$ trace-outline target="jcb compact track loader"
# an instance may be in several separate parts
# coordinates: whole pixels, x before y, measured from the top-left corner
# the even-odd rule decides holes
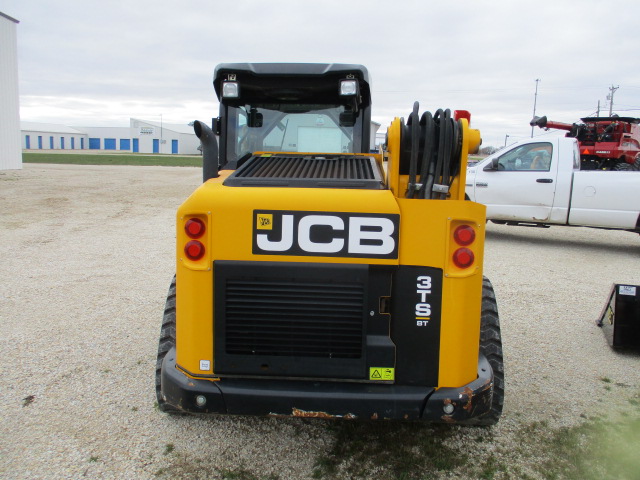
[[[469,112],[444,110],[419,115],[417,101],[406,123],[397,117],[390,125],[382,154],[370,154],[371,95],[368,71],[363,66],[346,64],[221,64],[215,69],[214,84],[221,110],[211,127],[195,121],[194,128],[203,145],[203,184],[182,204],[177,213],[177,273],[169,291],[159,345],[156,377],[157,399],[162,411],[178,412],[373,419],[401,419],[456,423],[495,424],[503,406],[503,361],[498,314],[492,286],[482,273],[485,219],[485,207],[464,199],[467,152],[480,144],[479,132],[469,128]]]

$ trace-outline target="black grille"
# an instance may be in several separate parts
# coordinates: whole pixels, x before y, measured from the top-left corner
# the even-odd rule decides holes
[[[362,355],[362,326],[364,289],[362,285],[316,282],[297,282],[228,280],[226,284],[226,337],[225,348],[227,354],[314,357],[354,359]]]
[[[381,189],[384,185],[379,167],[374,157],[350,155],[262,155],[252,157],[224,181],[225,186],[283,186]]]
[[[287,377],[342,378],[362,378],[365,374],[365,328],[369,313],[374,307],[368,297],[369,269],[367,265],[318,264],[310,263],[215,261],[214,266],[215,289],[214,322],[215,372],[221,375],[267,375]]]

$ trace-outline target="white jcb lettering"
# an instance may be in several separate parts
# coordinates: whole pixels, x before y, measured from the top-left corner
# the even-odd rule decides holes
[[[351,217],[349,220],[349,232],[348,249],[349,253],[358,254],[375,254],[382,255],[389,254],[395,250],[395,241],[393,237],[394,229],[394,224],[390,219],[386,218],[358,217]],[[363,240],[371,240],[374,244],[363,244]],[[363,230],[363,227],[373,228],[376,230]]]
[[[269,241],[267,234],[258,234],[256,238],[258,247],[262,250],[274,252],[282,252],[291,249],[293,242],[294,219],[293,215],[282,215],[282,224],[281,241]]]
[[[298,225],[298,243],[301,249],[307,252],[318,253],[335,253],[339,252],[343,249],[345,240],[340,238],[334,238],[331,242],[323,243],[313,242],[311,239],[311,228],[314,226],[326,226],[330,227],[334,230],[344,230],[344,221],[340,218],[335,216],[321,215],[309,215],[302,218]]]
[[[282,213],[278,222],[278,212],[257,212],[257,219],[254,224],[254,253],[260,254],[309,255],[348,256],[379,256],[390,259],[397,254],[397,219],[384,217],[351,215],[343,213],[334,215],[311,212],[304,215],[299,212]]]

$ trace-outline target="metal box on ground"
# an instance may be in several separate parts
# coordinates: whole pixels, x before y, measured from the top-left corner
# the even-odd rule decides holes
[[[640,286],[620,284],[614,284],[611,289],[607,302],[597,322],[598,326],[602,327],[603,331],[608,342],[614,348],[622,347],[627,348],[640,348]]]

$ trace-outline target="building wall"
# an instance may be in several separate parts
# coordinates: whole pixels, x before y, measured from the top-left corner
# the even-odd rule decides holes
[[[130,132],[132,140],[132,151],[136,151],[135,147],[137,146],[137,152],[142,153],[176,154],[187,155],[199,154],[198,147],[200,143],[194,133],[192,128],[186,125],[182,126],[169,124],[165,125],[138,119],[130,118]]]
[[[17,45],[17,25],[18,21],[0,12],[0,170],[13,169],[22,169],[22,157],[20,145],[20,130],[19,107]]]
[[[88,148],[88,140],[87,135],[81,133],[59,132],[24,129],[21,132],[22,148],[26,150],[79,150]]]
[[[127,127],[73,127],[74,129],[79,130],[86,134],[88,138],[86,148],[90,150],[121,151],[132,152],[131,145],[130,129]]]

